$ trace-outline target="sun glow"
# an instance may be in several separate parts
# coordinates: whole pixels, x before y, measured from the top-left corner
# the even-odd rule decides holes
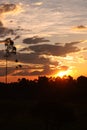
[[[64,78],[62,77],[67,76],[72,75],[72,74],[71,70],[68,70],[64,71],[59,71],[56,75],[55,73],[55,77],[59,77]]]
[[[67,75],[67,71],[61,71],[56,75],[62,78],[63,76]]]

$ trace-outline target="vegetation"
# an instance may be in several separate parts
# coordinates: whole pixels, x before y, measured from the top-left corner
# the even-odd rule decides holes
[[[8,129],[17,130],[21,129],[22,130],[37,130],[35,129],[42,130],[69,130],[86,129],[87,115],[87,77],[81,76],[76,79],[76,80],[72,77],[70,76],[62,78],[59,77],[55,78],[48,78],[44,76],[45,77],[40,77],[39,76],[37,80],[28,80],[24,78],[19,80],[18,81],[18,82],[11,83],[5,84],[7,83],[0,83],[0,128],[3,130]]]

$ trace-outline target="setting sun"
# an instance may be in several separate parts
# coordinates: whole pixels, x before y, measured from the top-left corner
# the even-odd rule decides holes
[[[67,74],[67,71],[62,71],[58,73],[57,76],[61,77],[61,78]]]
[[[71,70],[67,70],[65,71],[61,71],[56,73],[55,76],[56,77],[60,77],[63,78],[61,77],[72,75],[72,71]]]
[[[62,71],[58,72],[55,76],[56,78],[58,76],[62,78],[64,76],[68,74],[67,71]]]

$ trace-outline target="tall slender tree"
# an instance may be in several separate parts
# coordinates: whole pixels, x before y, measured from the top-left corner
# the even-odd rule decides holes
[[[5,42],[5,52],[6,66],[6,85],[7,83],[7,74],[8,76],[7,72],[8,74],[7,68],[8,70],[8,65],[7,61],[8,63],[8,58],[12,55],[16,55],[16,47],[14,46],[14,42],[15,41],[11,40],[11,38],[7,38],[4,42]],[[14,61],[19,61],[17,59]]]

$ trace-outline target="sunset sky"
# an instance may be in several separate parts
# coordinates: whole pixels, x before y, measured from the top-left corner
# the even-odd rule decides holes
[[[45,75],[48,76],[58,76],[58,73],[62,72],[66,75],[70,75],[76,78],[81,75],[87,76],[87,0],[13,0],[0,0],[0,55],[0,81],[5,81],[5,66],[6,64],[4,54],[5,46],[3,41],[7,38],[10,37],[14,42],[17,49],[17,55],[15,56],[10,56],[8,60],[8,81],[15,81],[16,78],[25,77],[32,79],[32,78]],[[15,63],[15,59],[18,59],[19,62]],[[19,65],[23,65],[20,68]],[[17,68],[15,67],[18,66]]]

